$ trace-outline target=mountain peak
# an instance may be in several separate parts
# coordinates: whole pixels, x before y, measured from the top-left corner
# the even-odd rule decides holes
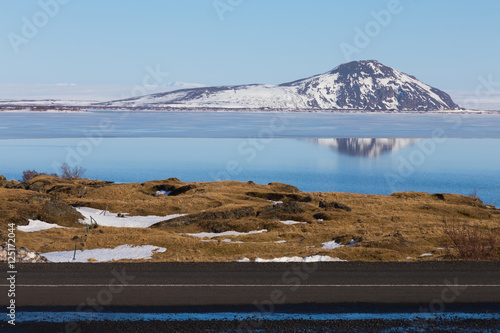
[[[356,66],[360,66],[358,67],[365,66],[386,66],[376,60],[356,60],[358,61],[353,61],[341,64],[336,67],[336,68],[343,67],[348,67],[352,68]]]
[[[362,60],[358,61],[353,61],[339,65],[328,73],[340,73],[344,75],[360,75],[364,76],[375,75],[383,75],[387,76],[392,75],[395,70],[392,68],[381,63],[376,60]]]
[[[107,103],[107,105],[121,105],[135,107],[143,105],[159,105],[163,107],[214,108],[253,109],[279,109],[302,110],[316,109],[323,110],[360,110],[381,111],[390,110],[425,111],[458,108],[449,95],[438,89],[421,82],[414,77],[398,71],[375,60],[362,60],[341,64],[329,72],[276,86],[266,85],[251,85],[210,87],[195,89],[186,89],[167,93],[163,93]]]

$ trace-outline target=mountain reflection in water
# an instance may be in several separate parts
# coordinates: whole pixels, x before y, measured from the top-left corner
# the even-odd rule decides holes
[[[343,154],[353,156],[373,158],[383,154],[393,152],[414,144],[421,139],[380,138],[332,138],[330,139],[310,139],[310,141],[320,145],[329,147]]]

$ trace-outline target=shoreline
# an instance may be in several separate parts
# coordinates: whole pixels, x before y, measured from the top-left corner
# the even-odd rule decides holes
[[[154,107],[150,108],[146,107],[120,108],[110,108],[104,107],[100,108],[92,107],[65,106],[55,107],[38,106],[40,109],[35,109],[38,107],[23,106],[19,107],[0,106],[0,112],[21,113],[41,112],[54,113],[72,113],[95,112],[183,112],[194,113],[198,112],[203,113],[207,112],[228,113],[268,113],[272,114],[281,113],[290,114],[299,113],[338,114],[440,114],[493,114],[500,115],[500,110],[431,110],[427,111],[409,110],[368,110],[346,109],[273,109],[268,110],[241,108],[205,108],[201,107],[197,108],[175,107]]]

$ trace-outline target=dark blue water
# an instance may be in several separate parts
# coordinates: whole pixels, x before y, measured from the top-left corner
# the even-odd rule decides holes
[[[88,320],[97,321],[138,321],[159,320],[163,321],[208,320],[221,320],[223,321],[255,319],[256,314],[258,319],[273,320],[368,320],[372,319],[393,320],[411,320],[428,319],[455,320],[478,319],[484,320],[493,319],[500,319],[500,313],[470,313],[458,312],[436,313],[337,313],[333,314],[295,313],[284,313],[260,314],[255,312],[249,313],[228,312],[212,313],[112,313],[90,312],[19,312],[17,322],[75,322]]]

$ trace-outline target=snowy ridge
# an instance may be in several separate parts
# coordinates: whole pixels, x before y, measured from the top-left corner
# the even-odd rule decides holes
[[[263,109],[286,109],[305,110],[309,109],[386,110],[401,110],[405,111],[414,110],[422,111],[452,109],[458,108],[449,95],[442,91],[421,82],[414,77],[386,66],[374,60],[368,61],[355,61],[341,65],[329,72],[304,79],[279,85],[253,85],[206,87],[180,90],[109,102],[96,104],[109,107],[179,107],[202,108]]]

